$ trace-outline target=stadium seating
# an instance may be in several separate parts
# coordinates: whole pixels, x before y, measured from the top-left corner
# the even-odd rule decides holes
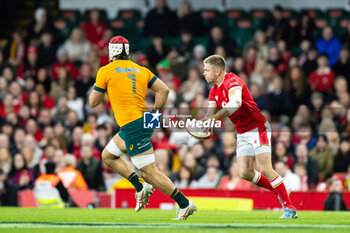
[[[79,10],[77,9],[67,9],[59,12],[58,17],[66,20],[71,23],[78,25],[81,17],[81,14]]]
[[[237,26],[228,31],[230,35],[232,39],[233,38],[240,47],[243,48],[246,43],[252,38],[253,34],[252,21],[251,21],[248,19],[244,20],[238,20],[237,22]]]
[[[252,9],[250,12],[250,13],[252,20],[252,27],[255,29],[257,29],[261,27],[265,21],[266,20],[268,20],[271,16],[271,12],[269,10],[265,9]]]
[[[225,29],[227,25],[225,14],[219,12],[219,11],[212,9],[204,9],[199,12],[202,18],[204,23],[209,29],[215,26],[219,26],[220,28]]]
[[[66,39],[70,37],[70,32],[71,34],[72,29],[75,25],[75,23],[69,22],[71,21],[62,17],[56,17],[58,18],[54,19],[53,23],[55,30],[55,38],[61,43],[65,41]]]

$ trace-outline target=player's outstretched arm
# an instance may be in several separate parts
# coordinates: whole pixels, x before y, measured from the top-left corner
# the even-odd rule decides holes
[[[162,108],[165,104],[166,103],[169,92],[169,88],[168,87],[163,81],[158,78],[157,79],[150,88],[150,89],[156,93],[155,96],[155,103],[153,109],[154,110],[158,110]]]
[[[92,90],[91,94],[89,96],[89,104],[91,107],[95,107],[102,103],[103,98],[104,94],[104,93],[94,90]]]

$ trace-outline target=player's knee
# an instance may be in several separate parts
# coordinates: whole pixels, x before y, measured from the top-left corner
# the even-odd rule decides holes
[[[101,156],[104,163],[108,166],[110,166],[110,164],[112,160],[111,153],[106,149],[105,148],[102,152]]]
[[[154,164],[149,164],[151,165],[148,165],[140,169],[141,174],[144,179],[148,180],[152,179],[150,178],[155,175],[158,171],[158,170]]]

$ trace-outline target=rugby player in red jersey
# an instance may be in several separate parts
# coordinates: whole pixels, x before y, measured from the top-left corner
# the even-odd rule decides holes
[[[209,96],[208,111],[205,119],[211,118],[215,120],[220,120],[228,117],[235,126],[237,133],[237,147],[236,151],[239,168],[239,173],[242,178],[264,188],[268,189],[277,194],[284,209],[284,213],[280,218],[290,219],[297,218],[297,212],[290,200],[289,195],[281,178],[272,167],[271,156],[271,129],[269,124],[261,113],[253,99],[245,83],[236,75],[232,73],[226,73],[226,64],[224,58],[218,55],[212,55],[204,60],[204,75],[207,82],[215,85],[211,89]],[[210,127],[203,130],[205,131],[212,130]],[[222,110],[217,112],[217,107]]]

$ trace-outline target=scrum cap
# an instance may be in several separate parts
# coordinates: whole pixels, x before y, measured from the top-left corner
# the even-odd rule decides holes
[[[109,60],[112,60],[114,56],[116,56],[120,54],[121,54],[124,50],[126,54],[129,55],[129,44],[128,40],[121,36],[116,36],[112,38],[111,39],[109,43]]]

